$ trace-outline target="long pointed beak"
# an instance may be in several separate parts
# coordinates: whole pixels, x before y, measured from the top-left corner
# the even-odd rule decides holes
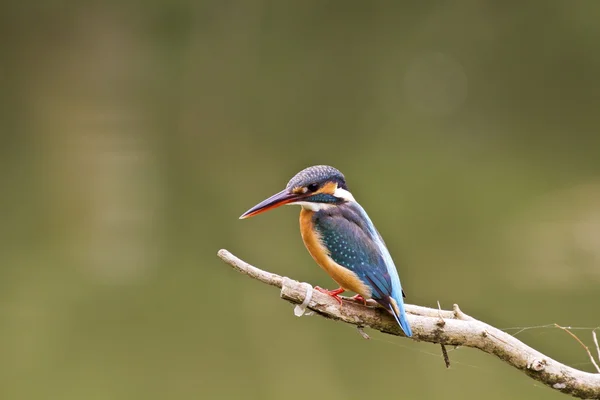
[[[247,211],[238,218],[241,219],[245,219],[259,214],[278,207],[287,204],[291,203],[300,199],[302,195],[291,193],[286,189],[276,194],[261,202]]]

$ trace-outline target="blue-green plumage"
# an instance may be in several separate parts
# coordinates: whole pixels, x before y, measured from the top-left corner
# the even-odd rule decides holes
[[[322,243],[329,252],[330,257],[338,264],[355,273],[364,284],[368,286],[371,291],[371,297],[393,313],[407,336],[411,337],[412,333],[406,319],[403,301],[403,293],[395,266],[383,241],[363,208],[357,202],[347,202],[334,207],[328,208],[315,212],[313,216],[313,223],[320,236]],[[394,300],[398,308],[397,316],[390,299]]]
[[[313,195],[309,198],[310,202],[315,202],[319,203],[332,204],[342,203],[342,201],[334,196],[330,194],[323,193],[320,193]]]
[[[341,206],[316,212],[313,216],[314,226],[319,233],[323,243],[330,253],[331,258],[336,262],[358,274],[361,279],[365,277],[369,269],[377,270],[377,274],[387,273],[382,259],[374,242],[369,236],[365,222],[359,218],[352,205],[348,203]]]

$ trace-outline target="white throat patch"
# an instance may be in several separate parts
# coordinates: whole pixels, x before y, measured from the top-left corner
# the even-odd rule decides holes
[[[356,201],[353,196],[350,192],[342,188],[337,187],[334,193],[335,197],[343,199],[346,201],[352,202],[356,202]]]
[[[335,206],[335,204],[318,203],[314,202],[297,202],[292,204],[301,205],[303,209],[305,209],[316,212],[319,211],[330,208]]]

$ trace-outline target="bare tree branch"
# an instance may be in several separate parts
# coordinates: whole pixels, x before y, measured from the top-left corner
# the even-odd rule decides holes
[[[532,378],[560,392],[584,399],[600,399],[600,375],[578,370],[563,364],[526,345],[511,335],[465,314],[455,304],[453,311],[435,309],[407,304],[408,319],[412,329],[414,340],[446,345],[472,347],[494,355],[510,365],[520,370]],[[238,271],[264,283],[281,288],[280,297],[296,305],[305,304],[308,309],[325,318],[336,320],[362,327],[369,327],[388,334],[403,336],[393,317],[384,309],[376,306],[370,300],[366,306],[344,297],[343,306],[339,305],[336,300],[325,294],[312,290],[312,286],[256,268],[223,249],[218,252],[218,256]],[[310,296],[309,301],[305,302],[308,292]]]

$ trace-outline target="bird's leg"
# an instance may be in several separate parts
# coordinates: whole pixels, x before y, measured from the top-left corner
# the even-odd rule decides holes
[[[344,288],[340,287],[339,288],[334,290],[330,290],[324,289],[318,286],[315,286],[314,289],[318,291],[328,295],[332,297],[338,301],[340,305],[342,305],[342,301],[340,297],[339,298],[339,294],[343,293],[345,290]]]
[[[367,305],[366,300],[364,297],[359,294],[354,295],[356,296],[351,297],[351,299],[357,302],[361,302],[362,303],[366,306]]]

